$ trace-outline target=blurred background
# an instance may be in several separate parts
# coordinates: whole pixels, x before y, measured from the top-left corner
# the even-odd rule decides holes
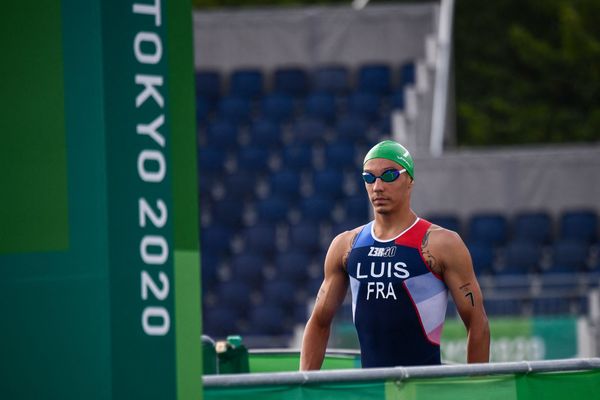
[[[600,30],[598,1],[541,0],[489,2],[467,0],[433,2],[335,1],[195,1],[193,15],[202,287],[203,332],[216,340],[239,333],[249,348],[297,348],[322,278],[322,265],[329,242],[340,232],[369,222],[371,210],[360,176],[363,155],[376,142],[390,137],[406,145],[415,159],[416,184],[411,205],[419,215],[460,234],[470,250],[492,326],[492,361],[596,356],[600,354],[600,271],[598,214],[600,210]],[[444,361],[465,362],[464,328],[450,303],[442,345]],[[336,320],[329,347],[357,348],[349,301],[345,302]]]

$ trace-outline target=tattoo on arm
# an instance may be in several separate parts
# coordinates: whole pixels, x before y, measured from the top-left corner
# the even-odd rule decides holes
[[[422,240],[421,248],[422,254],[430,270],[440,275],[441,270],[435,257],[431,253],[428,247],[428,243],[430,232],[431,231],[427,231],[424,236]]]
[[[320,288],[315,301],[315,304],[318,303],[324,292],[323,288]]]
[[[474,307],[474,299],[473,294],[470,288],[471,284],[470,282],[463,285],[459,288],[464,294],[464,297],[469,297],[472,307]]]

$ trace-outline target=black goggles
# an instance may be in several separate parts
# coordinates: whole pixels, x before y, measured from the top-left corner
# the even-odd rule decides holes
[[[406,169],[398,170],[393,169],[385,171],[381,176],[375,176],[374,174],[367,172],[363,172],[362,175],[363,180],[368,184],[373,184],[378,177],[384,182],[390,183],[396,180],[402,173],[406,172]]]

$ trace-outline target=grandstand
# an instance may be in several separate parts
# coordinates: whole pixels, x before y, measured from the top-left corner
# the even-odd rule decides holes
[[[298,344],[297,326],[303,326],[322,277],[322,264],[329,242],[338,233],[369,221],[370,207],[360,179],[361,157],[372,144],[391,136],[407,144],[416,157],[417,182],[412,207],[427,219],[460,233],[467,244],[485,296],[487,313],[493,317],[585,316],[589,313],[588,296],[600,283],[600,263],[598,255],[598,149],[582,147],[463,150],[452,149],[452,126],[445,123],[441,142],[435,142],[435,118],[447,119],[434,113],[436,97],[450,100],[441,108],[453,110],[448,92],[438,93],[444,54],[440,32],[440,7],[431,4],[371,6],[359,13],[339,6],[287,10],[205,11],[195,13],[196,82],[204,332],[217,338],[232,333],[242,334],[249,346],[289,347]],[[352,320],[346,304],[337,321],[342,324]],[[440,158],[436,149],[444,142],[446,154]],[[448,308],[449,317],[456,317],[454,307]],[[394,41],[382,40],[390,31]]]

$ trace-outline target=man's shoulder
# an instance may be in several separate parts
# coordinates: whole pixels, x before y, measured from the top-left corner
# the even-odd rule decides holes
[[[463,240],[457,232],[447,229],[435,224],[431,224],[428,229],[426,233],[427,238],[430,245],[444,249],[451,248],[456,246],[460,246],[464,245]]]

